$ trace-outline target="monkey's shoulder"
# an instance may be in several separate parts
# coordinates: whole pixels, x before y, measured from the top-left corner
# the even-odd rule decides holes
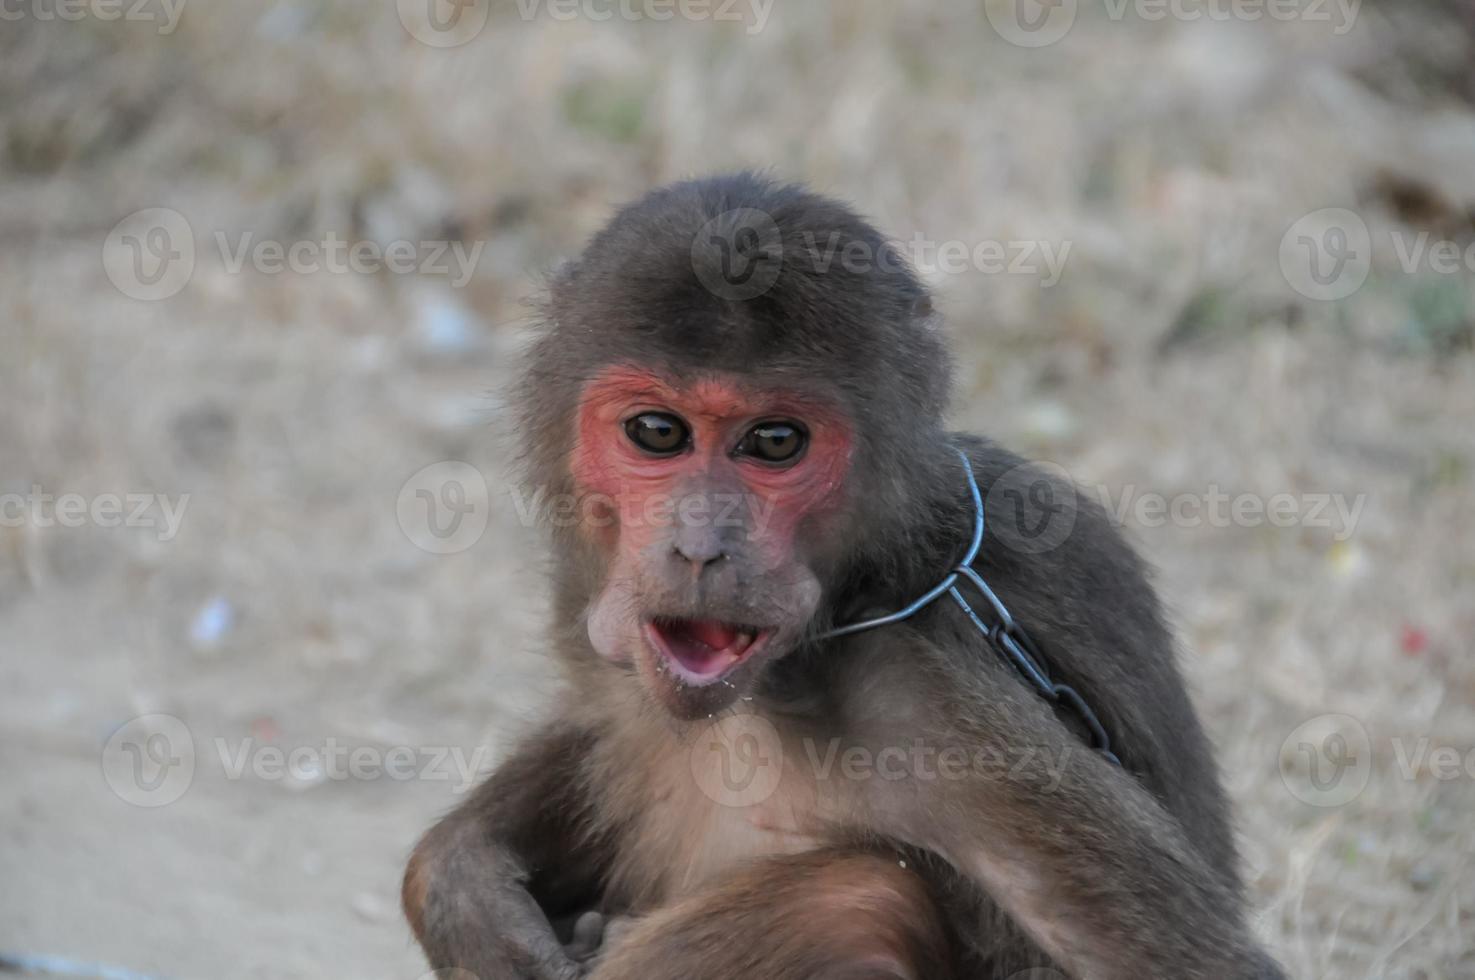
[[[985,532],[975,567],[985,574],[991,586],[1044,621],[1041,630],[1057,625],[1102,629],[1111,633],[1120,626],[1150,642],[1163,655],[1170,645],[1149,566],[1105,504],[1103,485],[1054,461],[1027,458],[982,437],[956,433],[957,444],[968,454],[983,504]]]

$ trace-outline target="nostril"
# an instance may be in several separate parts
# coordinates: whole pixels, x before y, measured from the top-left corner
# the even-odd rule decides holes
[[[728,557],[722,547],[684,544],[679,542],[673,545],[673,552],[692,564],[702,567],[720,562]]]

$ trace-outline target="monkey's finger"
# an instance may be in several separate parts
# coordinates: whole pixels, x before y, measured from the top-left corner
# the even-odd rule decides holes
[[[631,932],[637,921],[634,916],[610,916],[603,922],[603,945],[606,949],[614,947],[627,935]]]
[[[571,958],[582,961],[591,957],[600,950],[605,931],[605,918],[600,912],[591,910],[582,914],[575,922],[572,939],[565,947],[565,951]]]

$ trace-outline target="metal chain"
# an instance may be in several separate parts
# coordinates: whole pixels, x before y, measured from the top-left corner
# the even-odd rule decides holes
[[[944,594],[949,594],[994,649],[1048,702],[1064,707],[1078,718],[1087,729],[1092,747],[1115,765],[1122,764],[1111,749],[1109,736],[1096,714],[1074,688],[1052,680],[1044,664],[1044,660],[1030,637],[979,573],[971,567],[981,547],[985,528],[983,500],[969,458],[960,450],[955,450],[963,464],[975,512],[974,532],[966,555],[939,584],[901,610],[885,615],[835,628],[821,635],[819,639],[829,639],[853,634],[904,620],[911,617]],[[993,612],[993,623],[986,623],[965,599],[959,589],[960,579],[972,584],[987,602]]]

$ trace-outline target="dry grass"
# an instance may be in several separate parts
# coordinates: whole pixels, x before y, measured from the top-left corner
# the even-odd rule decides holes
[[[1475,197],[1475,110],[1467,100],[1475,56],[1456,4],[1367,4],[1345,37],[1321,23],[1115,22],[1088,7],[1067,39],[1038,51],[1003,44],[978,3],[784,3],[755,35],[736,25],[523,20],[509,2],[470,45],[442,50],[412,41],[388,4],[239,2],[189,6],[173,35],[139,23],[0,22],[0,493],[190,493],[185,523],[171,542],[142,529],[0,527],[0,880],[0,946],[110,960],[172,976],[417,976],[422,968],[393,907],[398,866],[412,838],[451,797],[445,782],[229,780],[207,759],[183,800],[155,810],[126,806],[98,778],[98,748],[118,724],[147,710],[185,718],[204,759],[214,739],[494,747],[537,710],[550,685],[537,651],[541,595],[536,541],[495,486],[489,533],[467,553],[435,557],[410,546],[393,516],[400,485],[427,462],[467,458],[495,478],[505,472],[496,394],[538,273],[574,250],[616,203],[668,178],[744,166],[768,167],[855,201],[901,239],[1070,242],[1065,277],[1047,289],[1032,275],[934,275],[961,361],[958,423],[1065,465],[1080,482],[1141,492],[1366,495],[1356,532],[1342,541],[1323,527],[1128,526],[1156,565],[1185,637],[1186,661],[1237,801],[1259,929],[1298,977],[1475,977],[1475,492],[1474,275],[1404,274],[1387,236],[1424,230],[1468,244]],[[213,249],[213,231],[283,240],[441,238],[486,242],[473,281],[460,291],[431,276],[229,273]],[[1379,242],[1368,285],[1341,303],[1311,302],[1290,289],[1276,262],[1282,234],[1297,217],[1327,205],[1357,209]],[[190,283],[170,300],[140,303],[113,289],[98,258],[107,232],[123,214],[154,205],[182,212],[205,247]],[[1312,807],[1285,739],[1305,721],[1337,711],[1365,729],[1373,762],[1367,789],[1344,806]],[[445,302],[470,310],[471,344],[449,354],[433,329]],[[1467,764],[1453,779],[1404,762],[1423,736]],[[190,639],[200,610],[219,597],[236,615],[219,640]]]

